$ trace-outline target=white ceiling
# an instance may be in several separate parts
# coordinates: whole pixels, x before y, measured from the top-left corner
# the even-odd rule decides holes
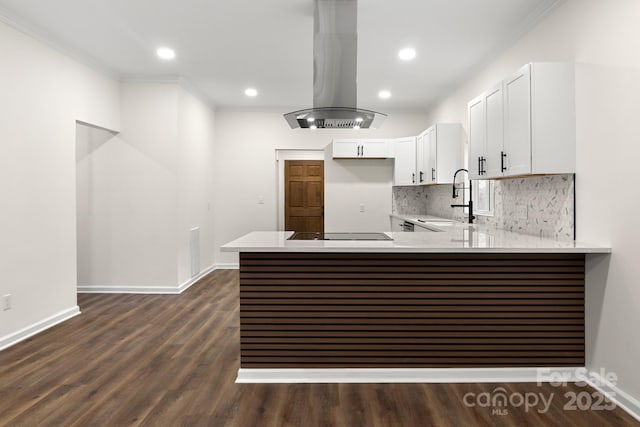
[[[0,14],[13,24],[84,60],[96,65],[123,79],[161,79],[183,77],[220,108],[236,109],[309,107],[312,103],[312,70],[313,0],[0,0]],[[382,111],[397,110],[426,110],[483,62],[495,55],[529,29],[562,0],[360,0],[358,4],[358,107]],[[174,48],[178,57],[172,62],[160,61],[154,53],[161,44]],[[414,46],[418,54],[414,61],[405,64],[397,59],[397,51],[404,46]],[[259,97],[247,98],[243,92],[248,85],[259,89]],[[394,96],[387,100],[377,99],[377,92],[388,88]]]

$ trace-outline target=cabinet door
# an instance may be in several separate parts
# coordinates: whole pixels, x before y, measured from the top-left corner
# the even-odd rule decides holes
[[[429,134],[428,146],[429,150],[428,161],[428,176],[427,178],[430,183],[437,183],[437,168],[438,142],[437,127],[434,127],[432,131]]]
[[[482,159],[485,154],[485,131],[486,127],[485,118],[485,100],[484,95],[475,99],[468,103],[469,139],[468,165],[469,175],[470,179],[479,179],[483,178],[482,169]]]
[[[435,126],[422,133],[417,142],[417,172],[416,179],[418,184],[429,184],[433,183],[432,174],[433,163],[432,154],[432,142],[434,139],[435,131],[434,133]]]
[[[416,137],[416,178],[417,184],[425,184],[427,175],[425,171],[428,166],[428,163],[425,163],[425,143],[424,132]]]
[[[404,231],[404,220],[399,219],[394,217],[390,217],[391,227],[391,231],[394,232],[400,232]]]
[[[483,178],[493,178],[503,176],[502,166],[503,138],[504,133],[503,102],[503,94],[502,83],[485,94],[485,123],[486,127],[485,132],[485,136],[486,140],[485,145],[485,169],[486,173]]]
[[[414,185],[416,182],[416,137],[409,137],[407,138],[401,138],[393,141],[395,155],[394,172],[394,185],[401,186]]]
[[[389,158],[389,140],[383,139],[377,139],[373,140],[361,140],[360,157],[363,158]]]
[[[337,139],[333,141],[333,158],[361,158],[360,154],[361,140],[353,139]]]
[[[431,157],[436,159],[433,166],[435,170],[435,183],[440,184],[449,184],[453,182],[453,176],[457,169],[464,168],[463,152],[464,150],[464,142],[462,125],[458,123],[443,123],[437,124],[432,141],[432,152]],[[473,172],[474,163],[470,163],[471,169]],[[476,160],[475,168],[479,167]]]
[[[531,173],[531,90],[530,65],[526,65],[520,71],[504,82],[504,156],[503,162],[506,169],[503,175],[519,175]]]

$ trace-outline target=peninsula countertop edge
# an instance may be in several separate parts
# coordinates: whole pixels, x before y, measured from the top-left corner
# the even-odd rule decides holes
[[[460,224],[443,231],[435,232],[384,232],[394,240],[358,241],[346,240],[342,241],[330,240],[287,240],[294,233],[290,231],[253,231],[220,247],[223,252],[296,252],[355,253],[568,253],[607,254],[612,252],[612,248],[576,241],[540,237],[475,225]]]

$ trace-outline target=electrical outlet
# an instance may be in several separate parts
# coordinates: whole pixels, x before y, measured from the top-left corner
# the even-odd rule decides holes
[[[3,310],[6,311],[11,309],[12,308],[11,301],[11,294],[7,294],[2,297],[2,302]]]
[[[360,204],[359,207],[359,211],[361,212],[365,212],[365,206],[364,204]]]

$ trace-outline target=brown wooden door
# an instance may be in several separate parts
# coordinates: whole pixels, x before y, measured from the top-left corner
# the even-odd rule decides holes
[[[324,232],[324,162],[320,160],[286,160],[285,165],[285,229],[289,231],[304,232]]]

